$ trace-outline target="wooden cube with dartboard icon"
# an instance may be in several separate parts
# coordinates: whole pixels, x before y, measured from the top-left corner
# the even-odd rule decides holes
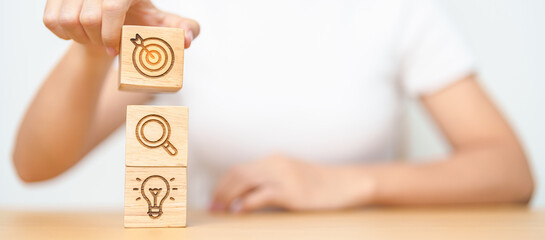
[[[186,227],[187,183],[187,168],[179,167],[126,167],[125,176],[125,204],[124,223],[125,227]]]
[[[119,90],[155,92],[174,92],[182,89],[183,79],[184,45],[184,30],[179,28],[150,27],[138,26],[123,26],[119,59]]]
[[[126,154],[125,158],[126,166],[141,166],[145,167],[154,166],[160,166],[183,167],[187,166],[188,115],[188,108],[181,106],[150,106],[130,105],[127,107],[126,124]]]

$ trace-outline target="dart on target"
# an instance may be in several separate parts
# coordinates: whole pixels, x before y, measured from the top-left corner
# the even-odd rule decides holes
[[[148,77],[161,77],[168,73],[172,68],[174,61],[174,52],[171,46],[164,40],[156,37],[152,37],[144,39],[137,33],[135,38],[130,39],[135,46],[132,56],[132,61],[136,70],[141,74]]]

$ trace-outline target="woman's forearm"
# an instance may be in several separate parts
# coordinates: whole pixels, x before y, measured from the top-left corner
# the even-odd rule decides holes
[[[22,121],[15,144],[13,160],[18,173],[23,181],[37,181],[50,178],[59,174],[77,162],[81,157],[82,148],[88,134],[104,80],[110,68],[113,58],[106,55],[105,51],[98,47],[86,46],[75,43],[70,46],[66,53],[46,79],[31,103]]]
[[[492,203],[525,203],[529,201],[533,192],[533,182],[529,168],[525,161],[523,152],[520,148],[511,144],[499,144],[495,145],[477,147],[457,152],[446,159],[425,163],[398,163],[367,166],[359,166],[346,171],[351,172],[354,179],[352,182],[359,182],[354,178],[359,178],[363,181],[371,181],[373,186],[370,194],[360,194],[366,197],[360,201],[361,205],[375,204],[380,205],[424,205],[447,204]],[[369,184],[362,184],[362,191],[369,191]]]

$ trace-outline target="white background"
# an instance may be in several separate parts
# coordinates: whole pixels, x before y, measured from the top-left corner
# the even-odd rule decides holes
[[[0,39],[1,58],[0,91],[0,125],[2,132],[0,136],[0,208],[119,208],[123,206],[124,163],[124,135],[118,131],[72,170],[53,180],[42,183],[27,185],[17,179],[11,161],[12,147],[19,122],[28,104],[45,76],[69,44],[65,41],[59,40],[44,27],[41,20],[45,1],[0,1],[1,20]],[[545,73],[545,0],[478,0],[441,0],[460,30],[464,34],[478,61],[482,82],[494,100],[506,115],[518,134],[532,163],[537,187],[532,206],[545,206],[545,173],[545,83],[544,79]],[[409,156],[418,158],[444,153],[448,149],[440,135],[419,105],[413,102],[409,109],[410,137],[408,141]],[[191,50],[186,52],[187,61],[191,60]],[[197,40],[191,47],[199,47]]]

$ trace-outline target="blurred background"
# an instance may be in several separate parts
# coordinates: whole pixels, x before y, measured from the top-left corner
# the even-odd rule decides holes
[[[69,43],[58,39],[43,26],[42,17],[45,1],[0,1],[1,20],[0,35],[1,62],[0,113],[0,124],[3,133],[0,137],[0,183],[3,189],[0,193],[0,208],[51,209],[105,208],[120,209],[123,205],[124,177],[124,131],[118,131],[70,171],[55,179],[43,183],[25,184],[18,179],[11,162],[12,149],[19,122],[32,97],[51,68],[61,56]],[[477,60],[482,83],[492,98],[508,118],[525,148],[532,165],[537,186],[532,203],[533,207],[545,207],[545,109],[545,44],[545,1],[539,0],[440,0],[466,39]],[[407,155],[411,158],[424,158],[445,154],[448,150],[448,146],[419,104],[413,100],[409,105],[407,130],[409,134],[406,143]],[[192,52],[187,50],[185,58],[190,61]],[[166,1],[155,1],[159,8]]]

